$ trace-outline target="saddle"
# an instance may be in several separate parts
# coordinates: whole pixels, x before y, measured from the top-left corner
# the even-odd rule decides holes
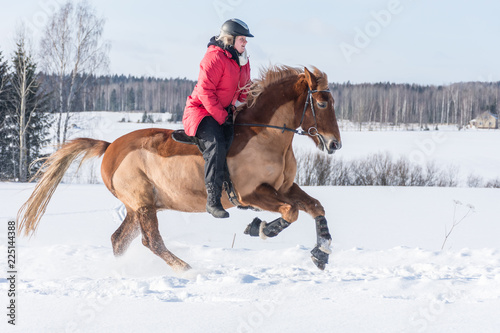
[[[251,209],[258,210],[253,207],[249,206],[244,206],[239,202],[233,185],[230,177],[229,170],[226,162],[225,168],[225,172],[223,184],[223,190],[225,190],[231,203],[235,206],[241,209]],[[193,136],[188,136],[183,129],[173,131],[171,136],[174,141],[185,144],[196,145],[202,154],[205,148],[202,143],[197,137]]]

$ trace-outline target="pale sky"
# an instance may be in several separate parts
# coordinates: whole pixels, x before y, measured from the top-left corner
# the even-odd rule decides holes
[[[283,64],[293,66],[312,65],[327,73],[330,82],[386,82],[432,84],[444,84],[461,81],[500,81],[500,1],[496,0],[372,0],[277,1],[247,0],[139,0],[89,0],[99,13],[106,18],[105,38],[111,42],[109,74],[142,75],[161,77],[185,77],[196,81],[200,62],[206,50],[206,45],[212,35],[217,35],[224,20],[235,17],[246,22],[255,38],[250,38],[247,47],[254,78],[258,75],[259,69],[270,64]],[[38,45],[40,31],[47,18],[63,0],[0,0],[0,49],[5,57],[11,58],[14,47],[13,37],[18,24],[23,21],[34,30],[34,46]]]

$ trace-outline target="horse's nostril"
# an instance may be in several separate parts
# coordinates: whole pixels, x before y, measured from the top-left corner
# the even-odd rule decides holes
[[[331,141],[329,146],[330,150],[337,150],[341,149],[342,145],[341,142],[335,141],[337,140],[333,140]]]

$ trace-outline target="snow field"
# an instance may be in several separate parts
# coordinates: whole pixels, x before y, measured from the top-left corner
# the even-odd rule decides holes
[[[243,229],[256,215],[270,221],[276,214],[231,209],[229,220],[216,220],[205,214],[159,213],[160,230],[168,248],[193,266],[193,270],[177,274],[136,239],[126,254],[118,259],[113,256],[109,237],[119,225],[120,206],[102,185],[62,185],[54,196],[35,238],[18,238],[19,268],[19,325],[12,332],[130,332],[137,331],[164,332],[273,332],[284,330],[292,332],[359,331],[382,332],[494,332],[500,323],[497,314],[500,303],[500,253],[496,247],[499,228],[495,204],[499,197],[499,189],[318,187],[304,188],[324,204],[334,240],[330,263],[325,271],[318,271],[309,257],[315,240],[314,220],[301,212],[300,219],[277,237],[265,241],[242,234]],[[2,221],[8,220],[30,193],[33,184],[4,184],[0,186]],[[465,214],[466,202],[476,209],[451,234],[444,251],[440,251],[445,226],[452,226],[454,200],[460,200],[456,215]],[[2,229],[0,253],[6,253],[5,233]],[[6,280],[0,278],[0,296],[5,297]],[[230,246],[236,232],[235,246]]]

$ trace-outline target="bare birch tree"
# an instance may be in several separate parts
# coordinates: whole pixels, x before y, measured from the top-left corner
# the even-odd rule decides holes
[[[37,104],[28,106],[28,98],[33,95],[38,86],[35,74],[35,67],[32,61],[30,52],[27,49],[27,40],[24,31],[20,31],[16,39],[17,49],[14,60],[14,71],[11,82],[15,99],[14,107],[18,125],[19,151],[19,178],[21,182],[27,181],[28,175],[28,159],[27,136],[27,130],[30,124],[32,115],[37,111]]]
[[[58,146],[66,141],[73,98],[85,81],[101,70],[107,69],[109,61],[109,43],[102,39],[105,19],[97,16],[95,9],[86,1],[82,0],[75,4],[69,1],[60,7],[50,18],[41,41],[41,48],[42,70],[48,74],[55,74],[58,80],[55,90],[58,100],[58,119],[56,133]],[[83,80],[76,80],[79,76]]]
[[[10,91],[7,112],[9,113],[8,122],[6,125],[12,134],[12,141],[9,145],[14,159],[12,162],[13,169],[10,174],[22,182],[28,181],[29,176],[29,164],[39,157],[40,147],[44,144],[47,131],[47,125],[48,98],[46,93],[41,89],[36,66],[30,46],[31,44],[25,33],[25,29],[23,26],[18,29],[16,40],[17,48],[12,60],[12,72],[10,76]]]

